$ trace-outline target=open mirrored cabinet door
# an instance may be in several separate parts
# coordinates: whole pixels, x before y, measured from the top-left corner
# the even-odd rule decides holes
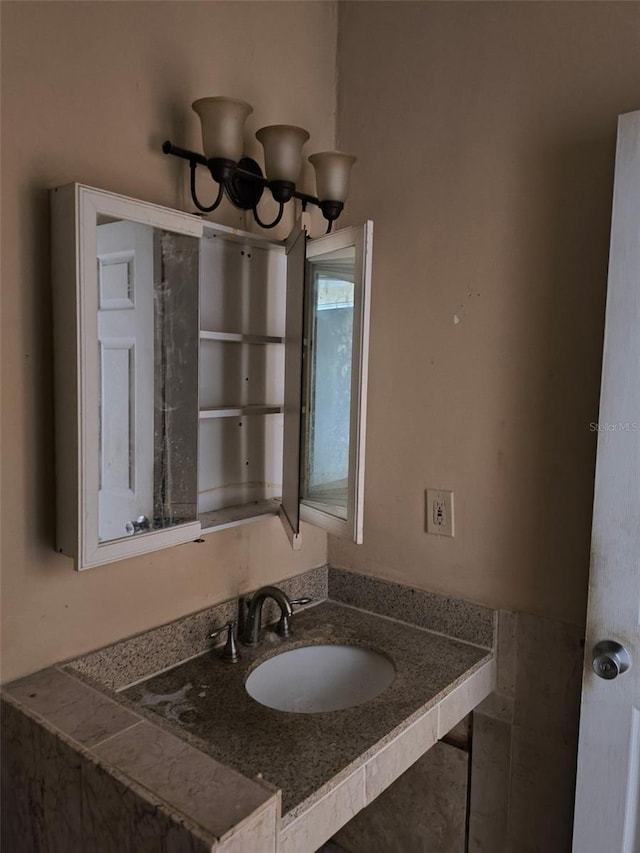
[[[58,549],[74,558],[77,569],[87,568],[197,538],[200,531],[197,504],[198,344],[198,286],[200,221],[188,215],[78,185],[68,185],[52,192],[54,305],[56,317],[56,432],[58,507]]]
[[[296,335],[303,341],[301,366],[296,384],[292,367],[291,382],[285,384],[285,411],[300,411],[300,433],[285,434],[284,448],[285,470],[297,459],[299,518],[359,544],[363,539],[365,438],[372,240],[373,223],[367,222],[364,226],[350,228],[307,242],[304,274],[289,275],[288,287],[304,293],[304,307],[297,332],[291,317],[287,323],[287,348]],[[292,505],[297,501],[292,478],[284,474],[283,505]],[[296,304],[294,295],[290,295],[287,304]],[[296,407],[296,393],[303,403]]]
[[[306,241],[306,232],[299,221],[286,242],[287,260],[286,304],[284,413],[283,436],[283,467],[281,521],[294,550],[301,548],[300,524],[300,470],[302,426],[301,417],[302,399],[304,310]]]
[[[198,217],[73,183],[52,191],[52,222],[56,407],[57,548],[85,569],[197,539],[203,535],[279,513],[293,549],[301,548],[300,519],[337,534],[362,542],[367,369],[372,223],[310,241],[299,223],[286,244],[204,221]]]

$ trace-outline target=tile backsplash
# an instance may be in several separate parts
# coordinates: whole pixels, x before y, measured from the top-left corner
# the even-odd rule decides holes
[[[204,652],[213,645],[208,635],[215,629],[238,617],[238,599],[230,599],[141,634],[83,656],[67,664],[70,670],[114,690],[120,690],[161,670]],[[327,567],[323,566],[282,581],[277,584],[291,599],[307,596],[315,604],[327,598]],[[277,610],[274,602],[267,601],[263,610],[263,625],[276,619]],[[221,637],[216,644],[224,642]]]
[[[494,610],[461,600],[332,567],[322,566],[277,583],[291,599],[309,597],[312,605],[330,599],[439,633],[485,648],[491,648],[494,641],[496,615]],[[67,664],[71,671],[113,690],[120,690],[159,671],[206,651],[213,643],[208,637],[212,630],[238,617],[238,601],[232,598],[180,619],[83,656]],[[267,599],[263,612],[263,624],[274,621],[278,614],[276,603]]]
[[[330,599],[402,621],[486,648],[491,648],[494,642],[496,611],[483,606],[389,581],[347,571],[329,566],[328,594]]]

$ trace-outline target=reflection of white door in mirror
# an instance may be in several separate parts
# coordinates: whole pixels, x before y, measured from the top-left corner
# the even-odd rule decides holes
[[[154,411],[153,398],[154,380],[153,229],[147,225],[121,221],[97,225],[99,382],[100,382],[98,535],[100,541],[118,539],[127,534],[127,525],[142,516],[153,518]]]
[[[51,191],[56,439],[57,549],[72,558],[79,571],[199,538],[201,526],[197,518],[197,345],[198,240],[202,235],[202,222],[193,216],[74,183]],[[163,450],[163,436],[168,435],[179,460]],[[127,530],[144,513],[149,523]],[[168,381],[177,371],[179,382]]]

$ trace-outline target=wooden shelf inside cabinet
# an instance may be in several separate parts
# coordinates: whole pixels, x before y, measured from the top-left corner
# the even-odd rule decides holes
[[[226,343],[255,344],[259,345],[276,344],[284,344],[285,340],[283,337],[263,335],[255,335],[209,331],[200,331],[200,339],[204,341],[216,341]]]
[[[231,527],[258,520],[270,515],[278,515],[281,504],[280,499],[273,499],[261,500],[248,503],[200,513],[199,518],[203,534],[212,531],[216,531],[226,527]]]
[[[279,405],[248,405],[246,406],[232,406],[201,409],[199,415],[200,419],[219,418],[233,417],[253,415],[260,415],[281,414],[283,411],[283,406]]]

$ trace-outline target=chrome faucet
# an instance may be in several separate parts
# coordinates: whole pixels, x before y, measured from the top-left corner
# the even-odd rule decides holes
[[[293,612],[292,605],[298,604],[302,605],[310,603],[311,599],[303,598],[291,601],[288,597],[280,588],[273,586],[264,586],[256,591],[250,600],[243,632],[240,641],[246,646],[256,646],[260,640],[260,633],[262,622],[262,611],[264,602],[268,598],[272,598],[279,606],[281,615],[277,627],[277,633],[284,638],[291,636],[291,619]]]

